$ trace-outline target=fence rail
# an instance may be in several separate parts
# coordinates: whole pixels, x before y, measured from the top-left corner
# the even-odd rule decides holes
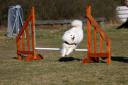
[[[64,19],[66,20],[36,20],[35,24],[38,25],[60,25],[69,24],[74,20],[68,19]],[[96,21],[100,23],[101,22],[105,22],[107,20],[103,17],[99,17],[101,18],[96,18]],[[84,24],[86,21],[86,19],[85,19],[82,20]]]

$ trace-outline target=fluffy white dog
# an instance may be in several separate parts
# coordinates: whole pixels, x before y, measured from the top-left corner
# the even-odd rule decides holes
[[[63,42],[61,52],[61,56],[63,57],[67,56],[75,50],[78,45],[83,39],[83,32],[82,25],[82,21],[78,20],[75,20],[71,22],[71,24],[72,28],[65,32],[62,38]]]

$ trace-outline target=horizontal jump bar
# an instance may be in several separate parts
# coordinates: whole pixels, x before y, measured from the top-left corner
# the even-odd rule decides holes
[[[60,48],[41,48],[37,47],[34,49],[39,50],[49,50],[58,51],[62,49]],[[75,49],[75,51],[88,51],[88,49]]]

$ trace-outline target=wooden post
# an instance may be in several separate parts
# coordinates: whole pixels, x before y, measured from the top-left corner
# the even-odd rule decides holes
[[[90,54],[92,49],[91,48],[91,23],[89,19],[88,18],[87,20],[87,44],[88,52],[88,56]],[[89,4],[86,9],[86,13],[87,19],[88,17],[89,15],[90,17],[91,11],[91,6]]]
[[[32,45],[33,55],[33,59],[37,60],[35,59],[37,59],[35,47],[36,44],[35,39],[35,10],[33,6],[32,8]]]
[[[88,57],[90,55],[91,51],[91,23],[89,19],[88,20],[88,16],[90,16],[91,12],[91,6],[89,5],[87,6],[85,12],[86,10],[87,23],[87,46],[88,52],[87,53],[87,58],[85,57],[83,58],[82,63],[85,64],[89,62],[91,60],[90,57]]]
[[[111,62],[111,51],[110,44],[111,46],[110,42],[107,42],[107,48],[106,49],[108,54],[107,57],[108,55],[107,62],[109,65]]]

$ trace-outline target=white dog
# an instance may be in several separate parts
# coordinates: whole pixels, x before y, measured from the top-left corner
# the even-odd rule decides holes
[[[63,42],[62,48],[61,51],[61,56],[63,57],[67,56],[75,50],[78,45],[83,39],[83,32],[82,25],[82,21],[78,20],[74,20],[74,22],[73,20],[71,24],[72,28],[71,29],[65,32],[62,38]]]

